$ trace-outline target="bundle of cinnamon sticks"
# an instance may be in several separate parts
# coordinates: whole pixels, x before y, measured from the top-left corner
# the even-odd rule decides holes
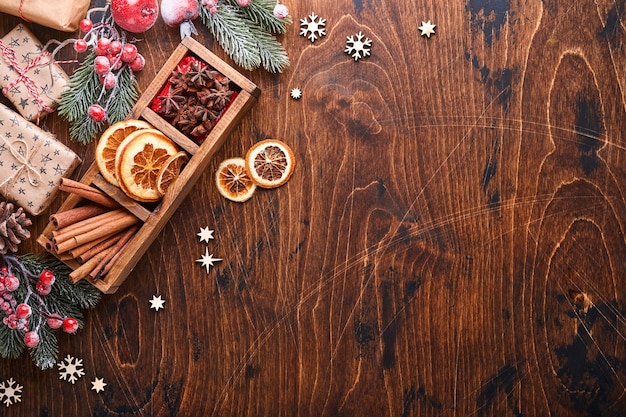
[[[88,276],[94,279],[99,279],[106,275],[122,252],[129,241],[139,228],[139,219],[123,208],[114,200],[97,188],[63,177],[59,189],[74,194],[85,199],[87,203],[63,212],[59,212],[51,216],[50,221],[55,226],[47,250],[53,253],[62,260],[68,260],[73,259],[81,265],[69,274],[71,279],[74,283]]]

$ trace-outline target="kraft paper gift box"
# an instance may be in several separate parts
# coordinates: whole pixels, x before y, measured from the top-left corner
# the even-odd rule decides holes
[[[80,158],[70,149],[56,139],[54,135],[45,131],[22,117],[4,105],[0,104],[0,193],[5,198],[15,202],[30,214],[37,215],[43,212],[48,206],[57,193],[61,178],[70,176],[74,170],[81,162]]]
[[[49,65],[51,57],[49,52],[43,50],[43,45],[24,25],[20,24],[0,40],[0,85],[2,92],[13,104],[19,113],[30,121],[36,121],[56,108],[61,94],[67,87],[70,78],[57,63]]]
[[[6,13],[20,17],[26,21],[35,23],[55,29],[67,32],[74,32],[79,26],[80,20],[85,17],[90,5],[90,0],[0,0],[0,12]]]

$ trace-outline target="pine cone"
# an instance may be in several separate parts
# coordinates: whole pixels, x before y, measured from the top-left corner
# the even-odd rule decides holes
[[[32,222],[26,215],[21,206],[14,212],[14,204],[2,201],[4,202],[0,202],[0,254],[5,254],[9,252],[17,252],[18,246],[22,241],[31,237],[30,231],[25,228],[31,226]]]

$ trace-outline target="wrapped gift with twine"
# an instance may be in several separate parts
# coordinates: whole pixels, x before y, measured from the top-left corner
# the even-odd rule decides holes
[[[6,198],[14,201],[32,215],[38,215],[47,208],[57,192],[62,178],[70,176],[74,170],[81,162],[80,158],[70,149],[57,140],[54,135],[29,122],[7,107],[0,103],[0,193]]]
[[[47,27],[67,32],[73,32],[78,28],[80,20],[85,17],[90,5],[90,0],[0,0],[0,12],[7,13],[22,18],[24,21],[36,23]]]
[[[0,84],[3,93],[14,105],[17,110],[28,120],[38,122],[41,117],[54,111],[58,103],[57,101],[69,82],[68,76],[56,62],[49,63],[52,58],[50,52],[43,50],[43,46],[24,25],[20,24],[0,40]]]

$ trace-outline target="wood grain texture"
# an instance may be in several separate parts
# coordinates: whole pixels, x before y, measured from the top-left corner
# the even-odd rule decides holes
[[[60,336],[60,352],[84,358],[86,375],[74,385],[59,380],[57,371],[38,372],[27,358],[0,361],[0,381],[12,377],[25,387],[22,404],[0,409],[1,416],[174,416],[626,416],[626,322],[624,296],[626,290],[625,105],[624,1],[491,0],[395,2],[313,0],[287,3],[296,22],[282,39],[292,62],[286,73],[242,72],[263,91],[258,101],[215,156],[208,169],[117,293],[105,296],[76,336]],[[287,185],[274,190],[260,190],[245,204],[232,203],[219,196],[212,177],[220,160],[243,155],[255,141],[273,137],[282,139],[294,149],[299,164]],[[178,31],[159,22],[140,47],[148,62],[138,81],[144,89],[178,42]],[[327,19],[327,35],[313,43],[298,35],[298,20],[313,12]],[[372,56],[357,62],[344,53],[346,38],[361,31],[373,41]],[[196,261],[207,247],[195,235],[206,225],[216,230],[208,252],[223,260],[207,274]],[[200,24],[199,41],[231,63]],[[429,19],[437,25],[435,36],[421,39],[416,26]],[[52,116],[44,125],[65,140],[67,126]],[[165,311],[150,311],[148,301],[155,294],[165,297]],[[109,383],[104,393],[96,394],[89,383],[97,376]],[[69,36],[33,25],[38,38]],[[7,32],[18,19],[1,15],[0,27]],[[71,145],[87,161],[93,148]],[[302,89],[303,97],[296,101],[288,96],[294,86]],[[43,228],[47,219],[37,218],[33,228]]]

